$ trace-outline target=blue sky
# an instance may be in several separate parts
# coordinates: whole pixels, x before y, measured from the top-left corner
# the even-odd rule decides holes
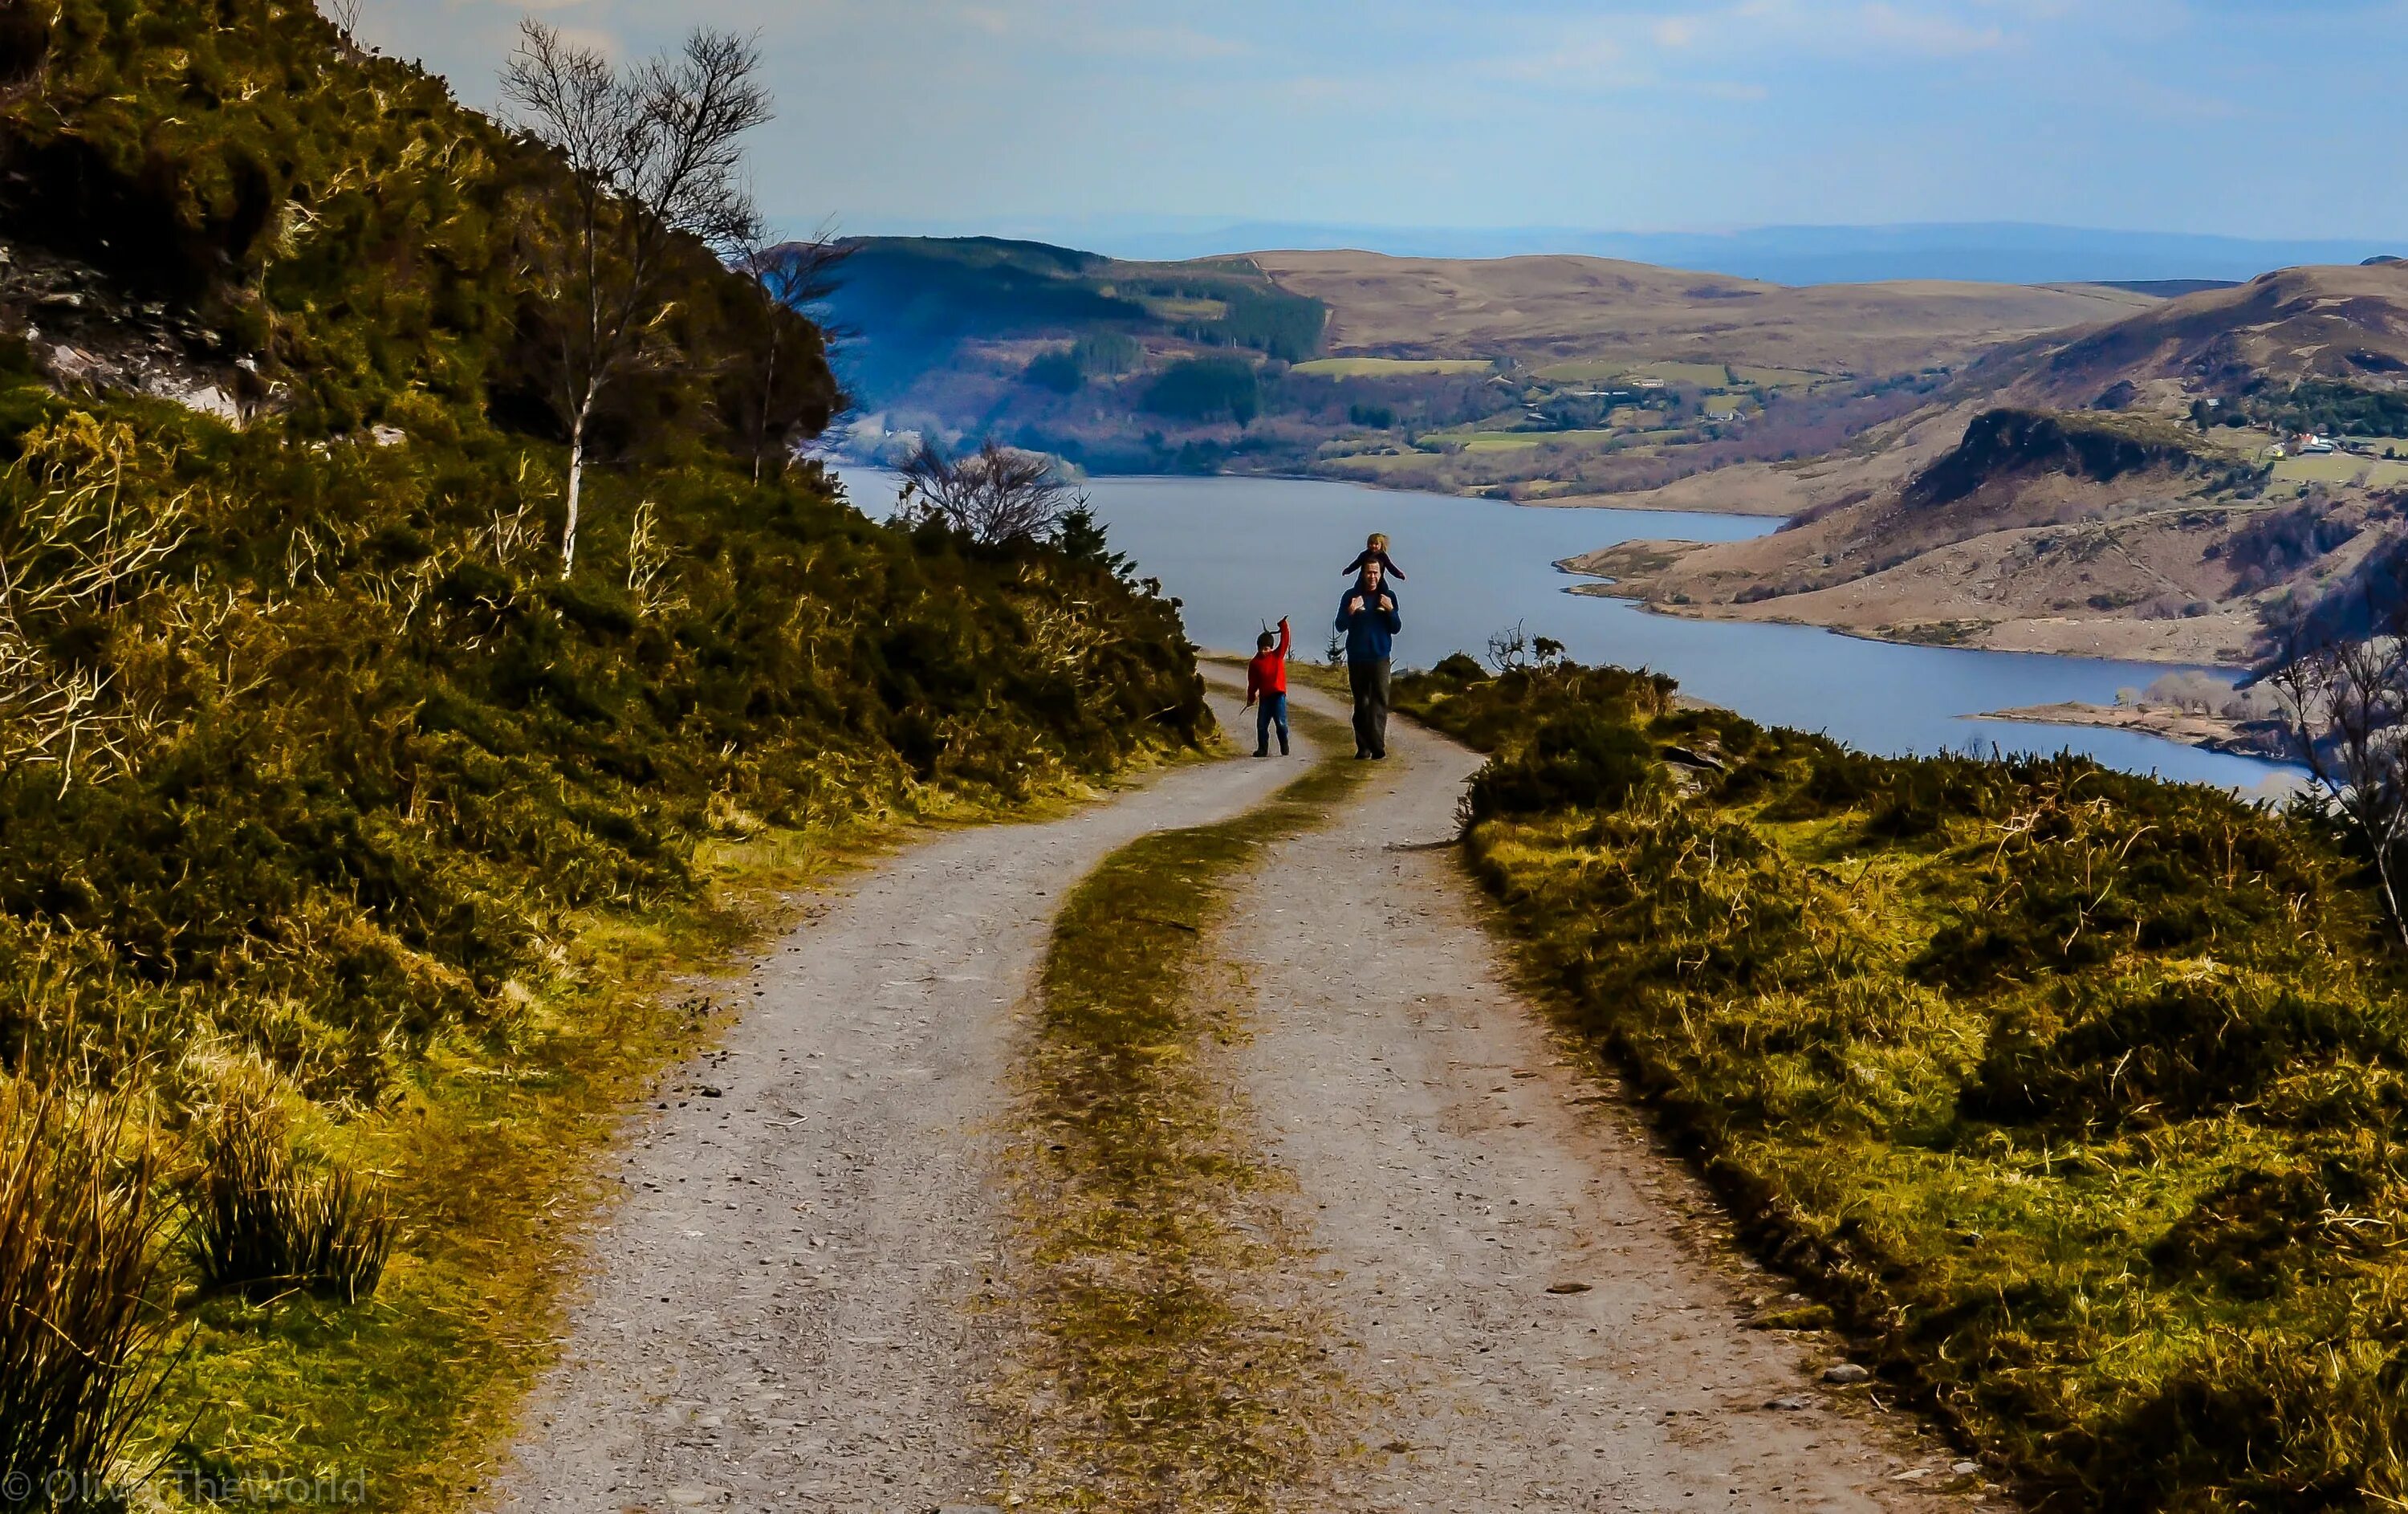
[[[756,30],[768,57],[781,117],[756,143],[764,207],[793,231],[831,220],[850,234],[991,225],[1027,234],[1168,217],[1423,226],[1700,229],[1760,224],[2009,221],[2275,238],[2408,236],[2408,0],[364,0],[368,38],[445,72],[468,102],[484,105],[518,18],[530,13],[626,55],[668,45],[690,24]]]

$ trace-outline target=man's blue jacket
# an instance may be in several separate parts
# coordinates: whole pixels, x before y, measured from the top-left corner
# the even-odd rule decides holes
[[[1394,635],[1402,628],[1394,596],[1383,587],[1374,596],[1366,596],[1366,608],[1350,613],[1348,603],[1363,593],[1357,586],[1350,586],[1341,599],[1334,627],[1347,635],[1347,658],[1350,664],[1364,664],[1390,658]]]

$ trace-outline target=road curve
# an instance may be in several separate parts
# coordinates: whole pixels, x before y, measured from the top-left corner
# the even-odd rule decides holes
[[[1210,950],[1246,970],[1253,1025],[1234,1067],[1273,1161],[1291,1172],[1317,1255],[1312,1280],[1360,1410],[1347,1432],[1364,1448],[1276,1501],[1293,1508],[1901,1511],[1981,1507],[1954,1456],[1902,1420],[1817,1387],[1814,1344],[1745,1328],[1746,1294],[1783,1291],[1719,1245],[1696,1186],[1550,1037],[1542,1016],[1518,996],[1455,859],[1443,849],[1396,850],[1446,840],[1472,755],[1429,732],[1399,728],[1391,757],[1324,828],[1275,847],[1238,888]],[[1235,760],[1184,768],[1059,820],[951,832],[903,850],[829,900],[728,991],[752,1004],[716,1050],[665,1080],[662,1105],[630,1122],[618,1168],[624,1194],[592,1233],[586,1280],[491,1506],[499,1511],[934,1510],[979,1507],[996,1481],[992,1437],[970,1406],[1001,1353],[979,1297],[1005,1233],[995,1164],[1025,1003],[1061,895],[1111,851],[1144,833],[1227,818],[1263,799],[1300,763]]]
[[[1832,1357],[1809,1342],[1747,1328],[1748,1296],[1786,1292],[1712,1236],[1713,1207],[1680,1163],[1651,1149],[1641,1122],[1551,1037],[1545,1017],[1518,994],[1452,849],[1457,798],[1480,758],[1440,735],[1405,727],[1367,786],[1323,829],[1276,847],[1236,899],[1217,947],[1245,967],[1254,1001],[1241,1076],[1274,1158],[1295,1176],[1319,1249],[1322,1298],[1347,1331],[1338,1361],[1369,1404],[1354,1433],[1365,1454],[1332,1476],[1332,1507],[1450,1510],[1930,1510],[1980,1507],[1958,1458],[1904,1420],[1818,1385]]]

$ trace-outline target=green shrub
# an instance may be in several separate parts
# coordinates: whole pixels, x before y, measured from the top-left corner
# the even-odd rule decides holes
[[[1493,759],[1471,780],[1469,811],[1474,821],[1502,815],[1524,815],[1576,806],[1617,811],[1647,786],[1658,768],[1648,737],[1629,724],[1600,715],[1584,719],[1553,721],[1542,727],[1529,747],[1515,756]]]
[[[2395,1029],[2372,1022],[2364,1011],[2328,1002],[2263,978],[2220,975],[2127,979],[2082,995],[2081,1008],[2060,1018],[2010,1014],[1991,1031],[1979,1072],[1964,1090],[1963,1108],[1973,1117],[2074,1129],[2113,1129],[2131,1123],[2165,1123],[2196,1117],[2258,1099],[2276,1079],[2348,1051],[2377,1050],[2398,1045]]]

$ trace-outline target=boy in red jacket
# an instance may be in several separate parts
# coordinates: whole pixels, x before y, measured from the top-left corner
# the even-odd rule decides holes
[[[1267,630],[1258,638],[1258,653],[1249,663],[1247,705],[1253,707],[1259,701],[1256,758],[1268,757],[1269,729],[1276,724],[1282,756],[1289,756],[1289,725],[1287,715],[1287,662],[1291,644],[1288,620],[1283,616],[1276,639]]]

